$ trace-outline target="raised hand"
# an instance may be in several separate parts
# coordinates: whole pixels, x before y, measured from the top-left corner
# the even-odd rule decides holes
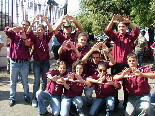
[[[66,23],[68,20],[68,14],[67,14],[65,15],[64,15],[61,22],[64,23]]]
[[[128,14],[128,16],[125,14],[123,14],[122,17],[123,21],[124,19],[123,23],[130,23],[129,16]]]
[[[101,45],[99,42],[97,43],[92,47],[93,51],[101,51],[99,49]]]
[[[41,17],[42,21],[48,22],[46,21],[48,21],[47,17],[46,17],[43,15],[38,15]]]
[[[23,28],[22,29],[21,31],[20,29],[20,34],[16,33],[16,35],[23,39],[26,39],[26,34]]]
[[[99,78],[97,81],[97,83],[98,83],[102,84],[106,77],[105,74],[104,76]]]
[[[108,75],[107,78],[107,84],[109,85],[113,85],[112,77]]]
[[[75,18],[73,16],[69,15],[68,14],[68,18],[69,20],[67,21],[71,22],[75,22]]]
[[[75,78],[78,79],[74,81],[77,82],[83,83],[83,80],[81,76],[77,74],[75,74]]]
[[[126,68],[123,72],[124,77],[129,77],[128,73],[129,74],[131,70],[130,68]]]
[[[135,76],[140,76],[141,74],[140,70],[135,67],[132,69],[132,70]]]
[[[13,27],[12,30],[14,32],[18,35],[17,32],[21,31],[22,29],[22,27],[18,26],[17,27]]]
[[[33,23],[38,22],[36,21],[40,21],[38,20],[40,15],[39,13],[38,15],[33,18]]]
[[[70,73],[67,78],[69,79],[67,80],[74,82],[73,78],[74,80],[74,77],[75,74],[74,73]]]
[[[102,51],[106,53],[110,52],[109,51],[109,50],[105,43],[103,42],[101,43],[102,47]]]
[[[112,18],[112,22],[114,23],[118,23],[118,19],[122,16],[118,14],[116,14],[118,15],[114,14],[114,16]]]

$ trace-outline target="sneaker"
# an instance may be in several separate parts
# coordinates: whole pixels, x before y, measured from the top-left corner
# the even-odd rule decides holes
[[[37,101],[36,100],[32,100],[32,105],[33,107],[37,107]]]
[[[44,116],[48,114],[48,111],[46,111],[46,112],[42,114],[38,114],[38,116]]]
[[[28,96],[25,100],[26,102],[31,104],[32,102],[30,98]]]
[[[10,100],[9,104],[10,106],[11,107],[15,105],[15,100]]]

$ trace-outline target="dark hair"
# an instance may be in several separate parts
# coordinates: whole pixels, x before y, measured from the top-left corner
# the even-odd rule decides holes
[[[99,54],[100,57],[101,53],[98,51],[93,51],[92,55],[91,53],[91,58],[93,54]]]
[[[137,60],[137,55],[134,53],[132,52],[127,55],[127,59],[132,58],[136,58]]]
[[[76,35],[75,39],[76,43],[81,36],[86,36],[87,39],[87,33],[85,32],[78,32]]]
[[[25,21],[26,22],[29,24],[30,27],[30,22],[27,20],[23,20],[21,23]]]
[[[67,68],[67,65],[65,61],[60,61],[58,64],[58,69],[61,65],[65,65],[66,67],[66,70]],[[59,75],[59,71],[57,69],[57,75]],[[67,72],[67,71],[67,69],[66,72],[65,75]]]
[[[118,24],[124,21],[121,17],[119,20],[118,18],[118,22],[117,27],[118,25]],[[129,26],[129,23],[123,23],[127,26]]]
[[[39,24],[38,23],[37,28],[40,27],[42,27],[45,31],[45,26],[43,24]]]
[[[105,62],[102,62],[98,64],[98,68],[101,67],[106,67],[107,70],[108,66]]]
[[[82,65],[83,69],[83,73],[86,73],[86,68],[85,64],[82,60],[79,60],[75,61],[72,65],[72,72],[76,72],[76,66],[78,65]]]

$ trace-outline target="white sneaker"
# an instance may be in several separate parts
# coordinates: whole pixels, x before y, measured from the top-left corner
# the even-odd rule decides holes
[[[37,107],[37,101],[36,100],[32,100],[32,105],[33,107]]]

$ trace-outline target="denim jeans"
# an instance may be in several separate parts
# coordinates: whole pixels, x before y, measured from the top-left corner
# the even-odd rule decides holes
[[[35,100],[36,96],[36,92],[39,90],[40,86],[40,77],[42,73],[41,84],[41,90],[44,91],[45,91],[47,83],[47,79],[46,74],[49,70],[50,66],[49,60],[44,61],[42,62],[35,60],[33,62],[33,66],[34,80],[33,91],[32,100]]]
[[[83,107],[83,101],[81,97],[82,96],[77,96],[73,98],[68,97],[64,95],[61,102],[61,110],[60,115],[63,116],[69,116],[70,108],[72,102],[76,107],[76,111],[78,112],[79,116],[84,116],[83,110],[82,105]]]
[[[150,104],[151,106],[150,101],[150,94],[143,94],[145,95],[137,96],[129,96],[128,99],[127,105],[125,113],[125,116],[147,116],[149,112],[150,108]]]
[[[151,97],[151,103],[155,103],[155,92],[154,92]]]
[[[137,55],[138,59],[139,66],[141,66],[143,58],[143,55],[144,51],[139,51],[135,50],[135,54]]]
[[[104,105],[106,105],[106,116],[112,116],[113,114],[115,99],[115,97],[114,96],[110,96],[106,98],[99,98],[97,97],[93,103],[90,109],[89,114],[92,116],[93,116],[97,115],[98,111],[102,108],[103,108]]]
[[[41,114],[45,113],[47,111],[45,101],[43,100],[47,100],[50,101],[51,99],[51,104],[50,105],[52,109],[52,113],[54,116],[58,116],[60,114],[61,102],[61,96],[56,96],[52,95],[46,91],[38,90],[36,94],[37,99],[38,103],[38,113]]]
[[[86,97],[87,103],[92,103],[93,102],[92,93],[93,95],[93,90],[95,86],[91,87],[89,87],[85,86],[84,91],[84,93]]]
[[[10,60],[10,98],[8,99],[12,100],[16,100],[16,84],[18,79],[18,75],[20,74],[22,81],[24,91],[24,95],[23,98],[25,99],[29,97],[30,97],[29,94],[29,90],[28,79],[29,69],[29,65],[28,61],[26,62],[20,63],[14,62],[11,58]]]

